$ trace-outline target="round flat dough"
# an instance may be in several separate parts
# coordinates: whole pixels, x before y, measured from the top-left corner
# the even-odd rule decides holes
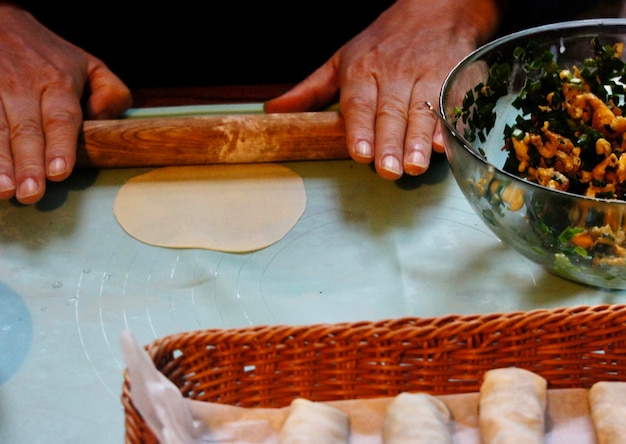
[[[157,169],[133,178],[122,186],[114,202],[114,213],[119,223],[128,234],[147,244],[173,248],[201,248],[229,252],[247,252],[264,248],[283,238],[296,223],[304,211],[306,204],[306,195],[302,177],[290,169],[279,164],[261,163],[256,164],[167,167]]]

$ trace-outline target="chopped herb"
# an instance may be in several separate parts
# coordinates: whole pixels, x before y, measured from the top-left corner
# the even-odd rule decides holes
[[[509,94],[513,69],[527,75],[511,105],[519,112],[514,121],[505,125],[503,132],[503,149],[507,154],[503,169],[526,180],[572,193],[606,199],[626,199],[626,65],[621,58],[624,43],[603,44],[598,37],[591,37],[590,56],[577,66],[559,66],[553,53],[534,42],[514,50],[515,65],[497,62],[490,66],[487,79],[467,92],[460,107],[455,108],[455,118],[465,124],[465,137],[471,142],[485,142],[496,121],[496,106],[500,98]],[[621,266],[626,268],[626,223],[616,219],[616,214],[605,214],[589,206],[562,208],[560,201],[527,202],[524,206],[535,233],[543,242],[536,250],[554,255],[554,268],[559,274],[572,275],[580,271],[582,265],[607,268]],[[483,208],[482,214],[494,227],[502,223],[499,218],[506,209],[502,195],[504,187],[494,185],[495,178],[485,177],[477,180],[476,191],[489,204],[489,209]],[[563,210],[558,212],[551,210],[555,205]]]

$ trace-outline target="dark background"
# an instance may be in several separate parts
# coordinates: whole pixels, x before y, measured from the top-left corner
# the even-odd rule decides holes
[[[78,8],[63,8],[63,2],[31,2],[22,2],[40,21],[60,35],[101,59],[132,88],[284,83],[294,83],[301,80],[322,64],[343,44],[363,29],[391,4],[392,0],[353,2],[327,1],[302,2],[295,0],[291,2],[257,2],[249,4],[241,2],[179,2],[153,3],[143,8],[132,2],[109,1],[100,3],[84,4]]]
[[[289,84],[298,82],[322,64],[342,45],[369,25],[381,13],[392,4],[394,0],[336,0],[248,2],[228,1],[183,1],[140,4],[132,1],[111,1],[83,3],[23,0],[18,2],[52,30],[101,59],[133,89],[169,87],[223,85]],[[603,2],[591,0],[513,0],[508,3],[512,9],[503,33],[534,25],[569,19],[585,7]],[[424,26],[437,26],[428,22],[426,17]],[[609,5],[613,0],[604,0]]]

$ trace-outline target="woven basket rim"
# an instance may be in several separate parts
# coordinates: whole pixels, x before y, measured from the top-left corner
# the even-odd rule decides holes
[[[585,388],[600,380],[626,380],[626,304],[600,304],[480,314],[452,314],[436,317],[405,317],[379,320],[297,325],[266,325],[219,329],[203,329],[176,333],[159,338],[144,346],[158,369],[178,386],[184,396],[207,402],[223,403],[248,407],[282,407],[298,396],[321,401],[392,396],[403,391],[422,391],[437,395],[478,391],[483,373],[491,368],[516,366],[536,372],[548,380],[550,388]],[[131,382],[126,369],[122,391],[122,402],[125,412],[127,443],[156,442],[132,403]]]

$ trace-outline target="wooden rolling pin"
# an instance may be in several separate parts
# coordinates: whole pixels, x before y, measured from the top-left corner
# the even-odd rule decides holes
[[[95,121],[85,121],[79,139],[77,165],[85,167],[108,168],[211,164],[220,163],[242,163],[345,159],[349,158],[346,146],[344,121],[340,113],[335,111],[305,113],[218,115],[141,118]]]

